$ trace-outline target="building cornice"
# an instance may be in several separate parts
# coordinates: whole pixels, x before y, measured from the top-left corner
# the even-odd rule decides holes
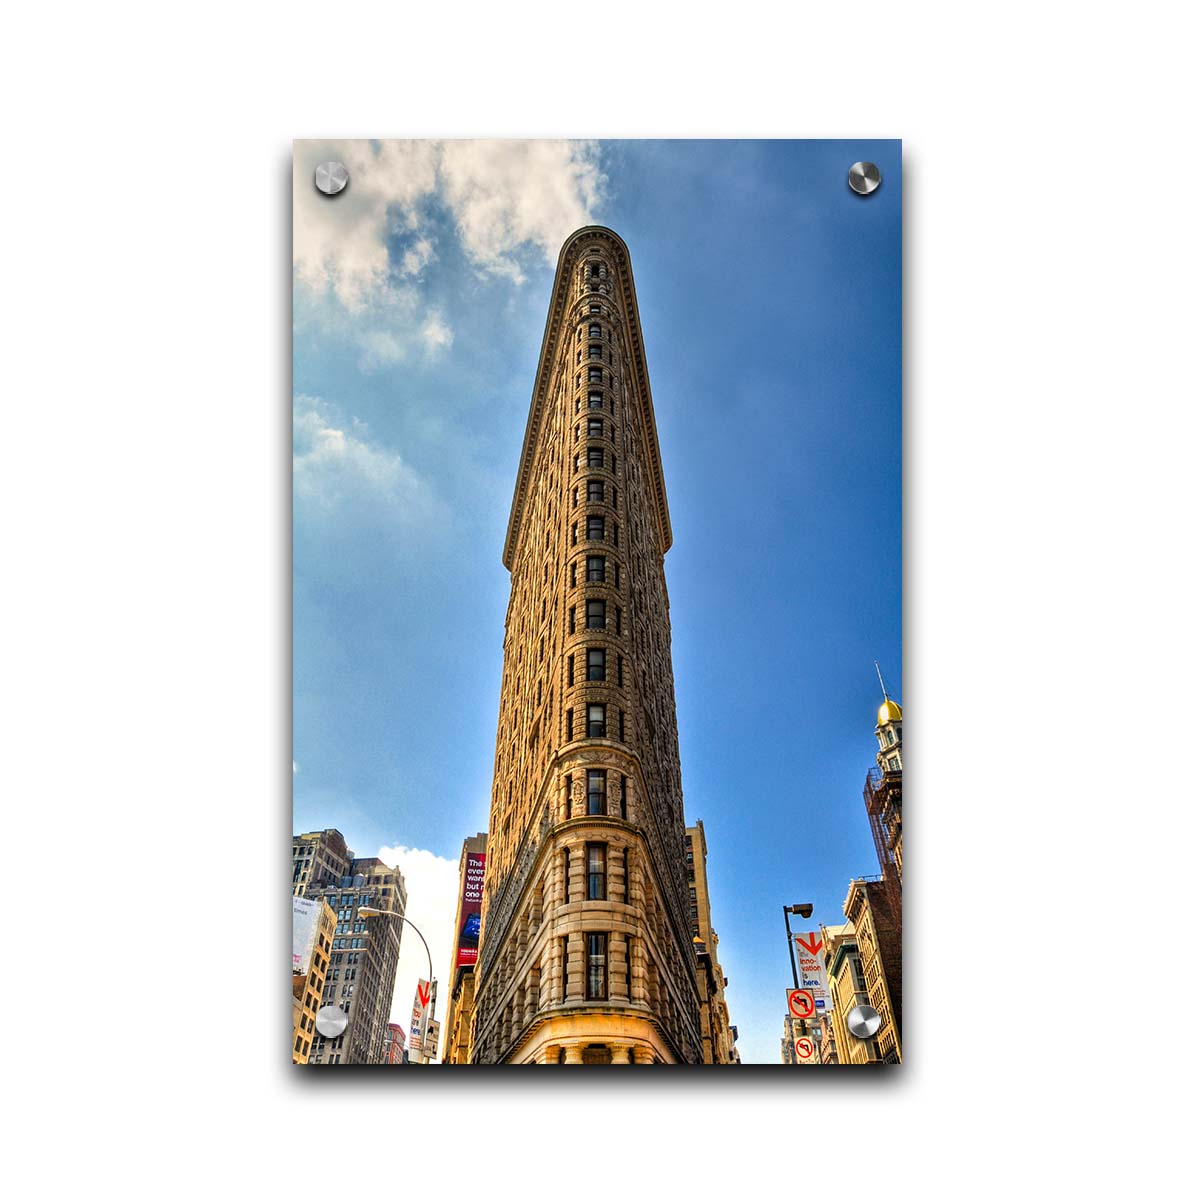
[[[618,234],[603,226],[587,226],[576,231],[566,240],[559,255],[519,465],[517,480],[504,544],[503,563],[510,572],[513,568],[541,427],[552,386],[555,351],[559,343],[571,293],[572,269],[581,255],[584,241],[610,241],[615,270],[615,286],[620,289],[632,356],[631,368],[634,397],[640,408],[650,484],[663,554],[671,548],[672,536],[656,425],[646,362],[646,357],[628,248]]]

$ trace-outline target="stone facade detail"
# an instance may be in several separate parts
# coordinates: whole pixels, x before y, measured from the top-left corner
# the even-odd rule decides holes
[[[664,559],[672,537],[628,248],[611,230],[591,226],[571,236],[559,257],[503,556],[511,577],[490,819],[471,1062],[633,1065],[703,1061],[700,1016],[685,868],[685,838]]]

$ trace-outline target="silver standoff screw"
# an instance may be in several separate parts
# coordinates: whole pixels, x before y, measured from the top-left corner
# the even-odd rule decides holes
[[[882,1022],[880,1014],[871,1005],[858,1005],[849,1012],[846,1019],[847,1028],[856,1038],[865,1039],[872,1037],[878,1032]]]
[[[349,181],[348,171],[342,163],[337,161],[327,161],[319,164],[316,168],[314,175],[314,180],[316,188],[327,196],[334,196],[344,190]]]
[[[856,193],[864,196],[869,195],[879,187],[881,182],[881,174],[878,168],[874,163],[866,162],[856,162],[849,168],[848,182],[851,189]]]

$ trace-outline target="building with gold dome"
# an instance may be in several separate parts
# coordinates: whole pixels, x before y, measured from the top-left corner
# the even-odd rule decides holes
[[[903,711],[884,689],[884,700],[877,712],[875,735],[877,743],[876,766],[867,773],[863,796],[879,864],[880,875],[852,879],[843,909],[849,925],[839,931],[843,945],[839,961],[832,961],[833,946],[826,942],[826,966],[832,980],[854,980],[854,985],[838,984],[846,994],[842,1005],[867,1002],[880,1013],[881,1025],[870,1046],[854,1044],[855,1038],[839,1045],[839,1061],[848,1063],[869,1062],[898,1063],[902,1061],[901,1030],[902,1004],[902,831]],[[834,1023],[844,1023],[845,1012],[838,1012]],[[852,945],[856,955],[848,955]]]
[[[673,541],[629,250],[613,230],[589,226],[568,237],[558,259],[503,553],[511,577],[484,886],[470,1061],[481,1064],[600,1064],[702,1063],[704,1048],[685,856],[690,845],[685,833],[664,557]]]

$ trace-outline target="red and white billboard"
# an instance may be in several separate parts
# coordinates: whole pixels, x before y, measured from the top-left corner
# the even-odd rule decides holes
[[[467,853],[463,884],[460,923],[457,938],[456,966],[474,966],[478,957],[481,905],[486,853]]]
[[[812,991],[817,1010],[826,1010],[829,996],[827,978],[824,963],[824,942],[820,930],[793,935],[797,954],[801,989]]]

